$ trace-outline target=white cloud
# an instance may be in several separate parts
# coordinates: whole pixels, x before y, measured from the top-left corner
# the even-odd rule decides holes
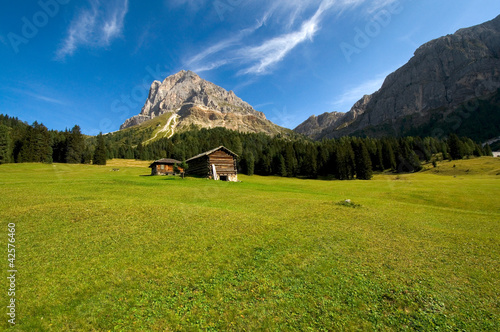
[[[229,58],[223,59],[219,58],[216,60],[206,61],[206,59],[227,49],[241,45],[242,40],[260,28],[265,24],[266,16],[263,19],[257,22],[257,24],[252,27],[245,29],[239,31],[237,35],[221,41],[209,47],[203,51],[189,58],[184,64],[185,67],[193,71],[198,73],[215,69],[235,61]]]
[[[74,54],[74,53],[80,46],[103,47],[109,46],[112,40],[120,36],[124,27],[124,20],[128,10],[128,0],[119,0],[103,3],[99,0],[90,0],[90,8],[81,11],[71,23],[66,37],[56,54],[58,59],[63,59]]]
[[[344,12],[365,5],[362,12],[366,15],[371,15],[376,11],[400,0],[378,0],[372,1],[362,0],[276,0],[270,3],[258,0],[253,3],[255,7],[260,7],[261,18],[255,26],[239,31],[227,38],[217,42],[197,54],[190,57],[184,64],[184,68],[199,72],[214,70],[222,66],[234,66],[239,69],[238,74],[243,75],[259,75],[268,74],[294,50],[300,45],[308,42],[312,42],[317,33],[321,30],[321,24],[327,13],[335,10],[336,14],[340,15]],[[207,2],[203,0],[173,0],[174,5],[187,4],[193,7],[200,7]],[[306,14],[310,15],[304,18]]]
[[[255,26],[240,31],[235,35],[224,40],[220,41],[209,47],[205,50],[190,58],[186,61],[185,66],[197,72],[212,70],[223,65],[232,64],[238,64],[246,67],[239,72],[242,74],[261,74],[266,73],[271,66],[279,62],[292,50],[301,43],[312,39],[319,29],[319,25],[323,13],[332,6],[334,0],[323,0],[313,16],[302,24],[296,31],[286,32],[281,35],[262,41],[259,45],[251,46],[242,45],[245,38],[251,35],[265,25],[272,15],[281,19],[286,15],[287,27],[284,29],[289,29],[298,18],[299,13],[309,6],[313,1],[279,1],[274,3],[271,7],[266,9],[262,17]]]
[[[337,98],[333,103],[336,111],[346,112],[350,110],[350,107],[358,101],[365,95],[372,94],[380,89],[385,79],[390,72],[386,72],[378,75],[373,79],[363,82],[356,86],[352,87],[345,91],[340,95]]]
[[[40,94],[16,88],[9,88],[9,90],[13,91],[13,92],[21,94],[40,100],[50,103],[54,104],[63,105],[67,105],[67,103],[58,99],[57,99]]]
[[[240,55],[246,57],[246,61],[253,62],[255,63],[247,68],[239,72],[243,74],[262,74],[267,72],[270,67],[284,59],[287,54],[300,44],[308,40],[311,41],[316,33],[319,29],[319,24],[323,13],[332,6],[332,1],[323,1],[313,17],[303,23],[300,29],[296,31],[282,35],[266,41],[257,46],[243,48],[240,52]]]

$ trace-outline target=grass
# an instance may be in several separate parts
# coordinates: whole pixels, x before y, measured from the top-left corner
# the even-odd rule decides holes
[[[192,331],[383,330],[500,330],[500,159],[481,158],[472,160],[445,162],[418,174],[396,176],[391,174],[376,175],[372,181],[329,181],[240,176],[241,183],[229,183],[190,178],[141,176],[149,174],[148,163],[112,161],[108,166],[21,164],[0,166],[0,218],[5,229],[2,242],[6,248],[8,222],[16,223],[17,307],[16,331]],[[8,301],[6,288],[0,298],[5,307]],[[350,198],[357,208],[339,204]],[[0,328],[8,328],[6,314]],[[7,254],[5,250],[4,273],[6,278]]]

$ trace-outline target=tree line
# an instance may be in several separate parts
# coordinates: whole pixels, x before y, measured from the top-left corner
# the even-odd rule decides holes
[[[285,136],[279,135],[272,137],[264,134],[242,133],[221,128],[207,129],[190,128],[190,130],[146,144],[142,143],[145,137],[134,135],[134,131],[125,131],[92,137],[83,135],[79,126],[74,126],[71,130],[59,131],[49,130],[42,124],[36,122],[31,125],[7,116],[0,115],[0,163],[17,162],[28,162],[89,163],[104,165],[107,159],[118,158],[127,159],[154,160],[164,158],[171,158],[184,161],[195,155],[222,145],[237,154],[239,171],[249,175],[274,175],[286,177],[334,177],[339,180],[362,179],[371,179],[373,172],[391,171],[399,173],[408,173],[420,171],[423,163],[436,161],[438,159],[460,159],[475,156],[493,155],[488,144],[484,147],[468,138],[452,134],[445,139],[413,137],[375,139],[371,138],[348,137],[318,141],[313,141],[301,136]]]
[[[492,155],[490,146],[484,147],[468,138],[460,138],[453,134],[446,139],[412,137],[375,139],[371,138],[347,137],[318,141],[313,141],[301,136],[279,136],[271,137],[264,134],[242,133],[221,128],[207,129],[199,129],[191,128],[191,130],[176,134],[168,139],[161,139],[144,145],[140,140],[133,145],[134,136],[124,132],[107,135],[109,158],[132,158],[144,160],[171,158],[183,161],[198,154],[222,145],[238,155],[239,171],[249,175],[275,175],[287,177],[306,177],[313,178],[331,176],[341,180],[358,179],[370,179],[373,173],[390,170],[399,173],[408,173],[420,171],[423,163],[446,159],[461,159],[466,157]]]
[[[15,118],[4,115],[0,115],[0,163],[12,163],[35,162],[50,163],[55,162],[60,163],[81,164],[87,164],[91,163],[101,165],[105,165],[107,156],[105,149],[105,143],[103,135],[92,138],[87,137],[81,133],[81,129],[77,124],[70,130],[61,131],[49,130],[42,124],[35,121],[31,126]]]

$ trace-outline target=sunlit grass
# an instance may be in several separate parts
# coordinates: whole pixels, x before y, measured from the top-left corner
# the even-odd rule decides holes
[[[171,177],[149,177],[148,162],[112,161],[105,166],[21,164],[0,166],[0,214],[5,230],[3,244],[7,239],[7,223],[16,222],[18,281],[18,330],[88,331],[263,330],[399,330],[404,328],[426,330],[498,330],[500,317],[500,174],[500,159],[482,158],[455,162],[443,162],[435,169],[412,175],[376,175],[373,181],[329,181],[240,176],[241,183],[216,182],[202,179]],[[350,199],[356,208],[337,203]],[[1,300],[7,305],[7,293],[3,290]],[[0,327],[8,327],[5,317]]]

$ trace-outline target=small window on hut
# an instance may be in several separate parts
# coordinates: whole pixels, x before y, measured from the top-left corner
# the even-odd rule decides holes
[[[161,170],[165,170],[165,165],[161,165],[160,168]]]

